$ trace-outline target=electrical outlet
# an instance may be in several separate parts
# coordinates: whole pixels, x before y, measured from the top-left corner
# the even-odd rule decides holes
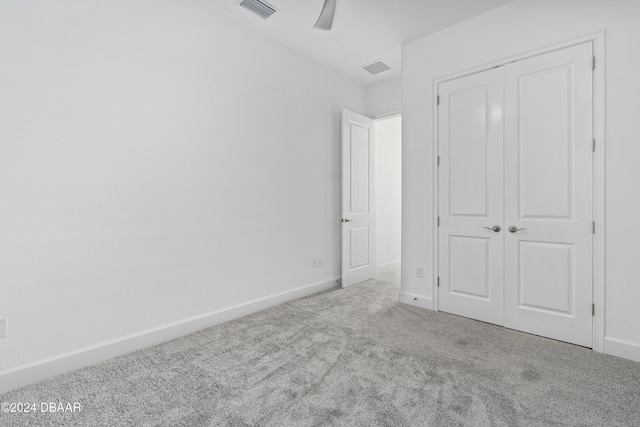
[[[8,322],[8,318],[2,318],[4,319],[0,319],[0,338],[3,338],[7,336]]]
[[[316,257],[318,258],[313,258],[312,262],[312,266],[313,268],[317,268],[322,267],[322,258],[320,257]]]
[[[317,263],[318,267],[322,267],[323,263],[322,257],[317,258],[318,262]]]
[[[423,277],[423,267],[416,267],[416,277],[421,278]]]

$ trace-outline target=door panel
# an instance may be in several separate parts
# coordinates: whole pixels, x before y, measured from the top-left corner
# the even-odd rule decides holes
[[[440,216],[439,244],[440,248],[439,267],[440,284],[439,309],[445,311],[492,323],[502,324],[503,294],[502,290],[503,250],[503,231],[497,232],[486,229],[503,223],[503,189],[502,184],[503,156],[502,122],[503,84],[502,69],[493,69],[485,72],[439,85],[441,104],[439,110],[439,149],[440,163],[439,174]]]
[[[346,287],[375,277],[376,271],[375,240],[375,203],[374,180],[375,174],[373,120],[350,111],[343,109],[342,124],[342,286]]]
[[[520,187],[519,191],[519,216],[533,218],[537,217],[570,219],[572,208],[571,200],[572,170],[572,148],[571,140],[573,124],[572,109],[573,98],[569,89],[572,85],[572,65],[568,64],[522,75],[517,78],[517,88],[510,88],[518,91],[519,129],[519,137],[508,142],[518,142]]]
[[[490,239],[484,238],[457,236],[450,236],[449,249],[450,247],[449,262],[450,267],[448,285],[448,292],[453,295],[457,295],[490,301],[491,296],[490,275]]]
[[[370,213],[370,161],[371,156],[370,149],[370,128],[358,123],[350,122],[350,154],[349,158],[350,162],[350,178],[351,182],[350,201],[350,213],[366,214]]]
[[[368,266],[370,257],[370,239],[369,237],[370,227],[353,227],[349,230],[350,234],[351,245],[350,268],[353,270]]]
[[[505,326],[585,346],[592,347],[592,122],[592,45],[588,43],[505,65],[505,208],[505,227],[514,226],[523,230],[505,233]]]
[[[556,314],[574,315],[574,305],[573,296],[575,292],[575,281],[572,273],[575,268],[575,259],[572,244],[567,244],[547,242],[533,242],[520,240],[518,253],[520,273],[518,282],[518,303],[521,308],[536,311],[548,312]]]
[[[450,177],[450,216],[477,216],[487,218],[487,196],[489,192],[487,178],[488,169],[487,164],[487,133],[491,123],[487,120],[488,100],[489,93],[486,86],[470,90],[453,93],[449,96],[450,108],[448,129],[450,130],[449,149]]]

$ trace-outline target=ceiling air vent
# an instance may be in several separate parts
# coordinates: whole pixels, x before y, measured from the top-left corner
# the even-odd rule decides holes
[[[274,6],[260,0],[242,0],[241,0],[238,5],[254,13],[260,17],[265,20],[278,11]]]
[[[368,64],[362,66],[361,69],[362,68],[367,71],[371,74],[374,75],[391,69],[391,67],[382,60],[380,59],[375,61]]]

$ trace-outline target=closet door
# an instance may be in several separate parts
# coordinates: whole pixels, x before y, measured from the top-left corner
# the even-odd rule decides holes
[[[439,116],[439,221],[439,309],[448,312],[496,324],[503,324],[503,128],[502,115],[503,93],[503,68],[498,68],[440,84],[438,93],[440,97]]]
[[[592,347],[592,108],[592,44],[588,43],[505,65],[505,256],[505,326],[511,328],[585,346]]]

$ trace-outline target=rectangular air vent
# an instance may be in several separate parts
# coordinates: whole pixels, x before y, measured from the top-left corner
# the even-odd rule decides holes
[[[260,17],[265,20],[277,12],[277,9],[273,6],[261,0],[242,0],[241,0],[238,5],[254,13]]]
[[[391,69],[391,67],[382,60],[380,59],[375,61],[368,64],[362,65],[364,66],[360,67],[367,71],[371,74],[374,75]]]

